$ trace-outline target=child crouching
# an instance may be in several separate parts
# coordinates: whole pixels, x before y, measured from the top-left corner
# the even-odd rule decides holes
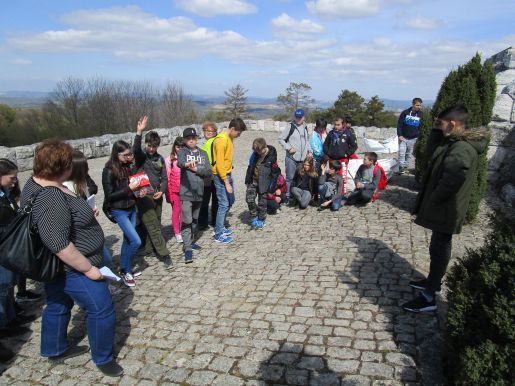
[[[264,138],[256,138],[253,142],[252,148],[253,152],[250,158],[245,179],[245,183],[247,187],[246,196],[246,201],[248,205],[251,217],[251,227],[255,229],[262,229],[265,225],[265,221],[267,213],[267,194],[274,191],[278,168],[274,167],[277,163],[277,154],[276,149],[272,146],[267,145]],[[256,206],[256,195],[258,198],[258,202]]]
[[[320,205],[318,209],[320,211],[328,207],[333,211],[338,211],[341,206],[343,186],[343,177],[338,175],[338,173],[342,167],[340,161],[336,160],[331,160],[327,169],[326,164],[321,165],[322,174],[319,179],[319,203]],[[326,174],[326,169],[328,170]]]
[[[379,172],[374,173],[375,166],[377,162],[377,154],[374,152],[367,152],[364,156],[363,164],[359,168],[354,179],[356,188],[353,192],[349,194],[344,205],[365,204],[370,202],[379,186],[379,182],[382,174]]]
[[[272,193],[267,193],[267,213],[271,215],[275,215],[280,208],[282,203],[287,202],[287,188],[286,181],[284,177],[281,173],[280,167],[277,171],[278,175],[275,185],[275,191]]]

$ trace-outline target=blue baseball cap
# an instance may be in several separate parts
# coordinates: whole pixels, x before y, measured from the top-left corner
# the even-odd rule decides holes
[[[299,108],[299,109],[296,110],[294,114],[296,118],[300,118],[304,117],[305,113],[304,110]]]

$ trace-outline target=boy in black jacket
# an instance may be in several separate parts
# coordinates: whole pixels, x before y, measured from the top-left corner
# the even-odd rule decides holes
[[[158,134],[152,130],[145,135],[145,150],[141,149],[142,131],[146,128],[148,117],[144,116],[138,122],[136,135],[133,146],[133,152],[135,160],[135,169],[139,172],[145,172],[149,179],[154,192],[138,199],[137,204],[140,218],[147,232],[145,244],[147,253],[152,253],[152,249],[154,249],[159,259],[165,261],[169,260],[169,253],[161,229],[161,220],[163,196],[168,187],[167,174],[164,159],[157,151],[160,144],[160,139]],[[142,242],[145,238],[141,237]]]
[[[397,128],[397,133],[399,141],[399,152],[400,174],[404,174],[408,171],[409,163],[419,132],[419,127],[421,122],[422,116],[421,106],[423,102],[421,98],[414,98],[412,101],[412,106],[401,113],[398,119]]]
[[[267,194],[274,191],[279,171],[277,164],[277,154],[276,149],[272,146],[267,146],[266,142],[264,138],[256,138],[252,144],[253,152],[250,158],[245,180],[247,186],[246,197],[246,201],[248,205],[251,217],[251,227],[254,229],[264,229],[267,212]],[[258,204],[254,201],[258,196]]]

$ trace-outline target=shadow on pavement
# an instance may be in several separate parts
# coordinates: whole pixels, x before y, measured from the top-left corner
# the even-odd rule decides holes
[[[393,365],[399,365],[400,372],[395,377],[404,382],[410,382],[417,381],[424,385],[445,385],[445,379],[442,374],[441,353],[443,346],[443,339],[437,314],[414,314],[403,311],[401,305],[415,296],[417,291],[408,286],[409,280],[424,277],[408,261],[394,251],[386,244],[380,240],[358,237],[347,238],[357,245],[361,258],[355,259],[351,264],[347,272],[338,272],[339,280],[343,283],[348,283],[360,298],[360,304],[364,305],[363,310],[369,304],[378,306],[380,313],[375,318],[382,326],[391,339],[378,347],[387,362]],[[413,371],[416,365],[417,372]],[[413,358],[418,359],[417,364]]]

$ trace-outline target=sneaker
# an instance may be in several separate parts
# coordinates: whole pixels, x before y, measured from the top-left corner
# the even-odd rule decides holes
[[[1,343],[0,344],[0,362],[2,362],[2,363],[10,361],[16,354],[8,348]]]
[[[216,234],[215,236],[213,236],[214,241],[219,242],[217,243],[227,244],[231,243],[233,240],[233,238],[225,235],[224,234],[220,234],[217,238]]]
[[[250,222],[250,224],[251,228],[255,229],[257,224],[258,219],[257,217],[253,217]]]
[[[266,224],[265,225],[265,220],[258,220],[256,223],[255,229],[258,230],[262,230],[264,228]]]
[[[68,348],[65,352],[59,355],[55,356],[48,357],[48,360],[53,363],[61,363],[65,361],[67,359],[79,356],[89,351],[89,347],[85,346],[73,346]]]
[[[97,365],[97,367],[104,375],[112,377],[117,377],[122,376],[124,372],[122,367],[118,364],[116,363],[114,359],[112,361],[102,365]]]
[[[424,290],[427,284],[427,279],[423,279],[421,280],[415,281],[411,281],[409,282],[409,286],[411,286],[413,288],[421,290]]]
[[[199,244],[195,243],[192,243],[191,248],[194,250],[201,250],[202,248]]]
[[[20,303],[29,302],[35,302],[40,300],[41,299],[41,295],[30,291],[26,291],[24,292],[18,292],[16,296],[16,301]]]
[[[224,227],[222,233],[223,234],[221,235],[228,236],[232,235],[233,231],[230,229]],[[216,235],[214,230],[213,229],[212,235],[214,236]]]
[[[133,278],[134,278],[138,277],[142,275],[142,271],[138,270],[133,270],[131,274],[132,274]]]
[[[188,250],[184,252],[184,261],[186,264],[194,262],[193,261],[193,252],[192,250]]]
[[[183,239],[181,234],[179,234],[175,236],[176,242],[179,243],[183,243]]]
[[[133,277],[131,273],[121,273],[121,275],[120,275],[124,284],[129,287],[133,287],[135,286],[135,282]]]
[[[171,269],[173,266],[173,262],[169,254],[165,256],[161,257],[161,259],[166,270],[167,269]]]
[[[434,311],[437,309],[434,296],[432,301],[428,302],[425,297],[420,293],[419,296],[408,302],[402,305],[402,307],[404,310],[417,313],[422,312],[429,312]]]

